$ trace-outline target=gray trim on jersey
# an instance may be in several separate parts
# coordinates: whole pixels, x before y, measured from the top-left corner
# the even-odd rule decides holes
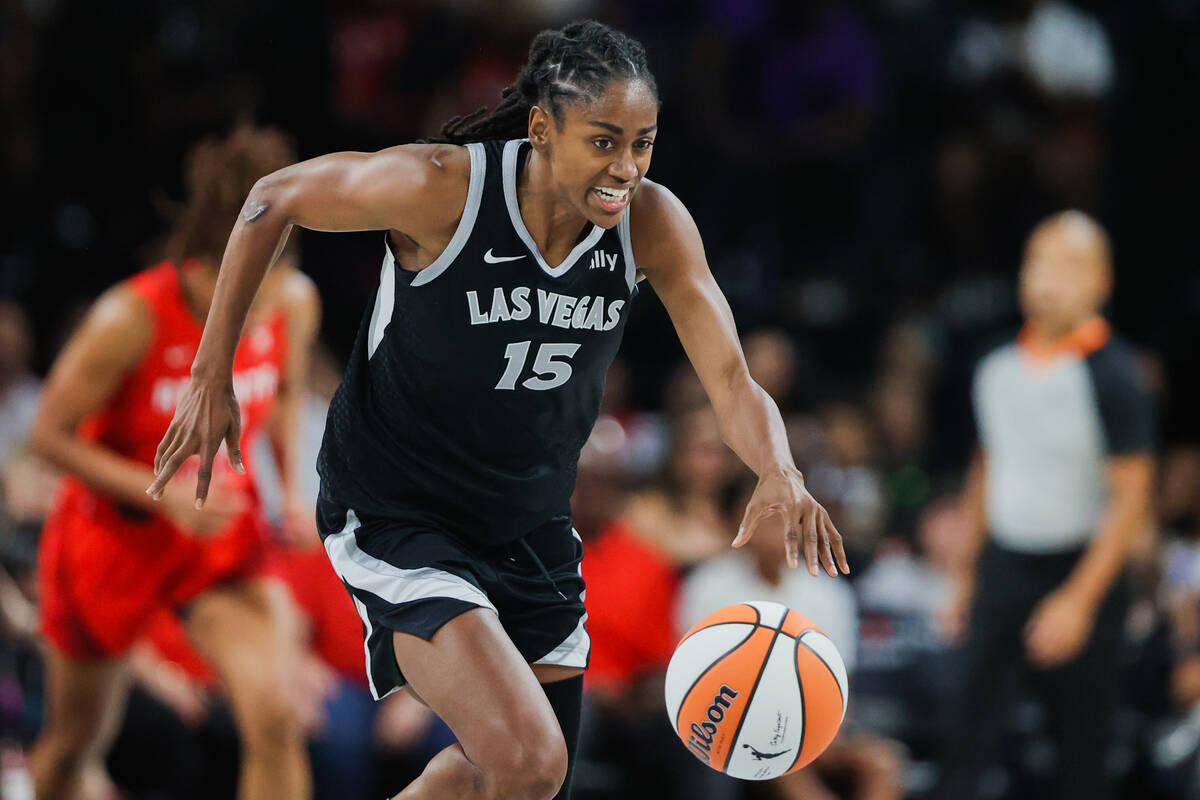
[[[467,197],[459,223],[449,243],[440,255],[427,267],[418,272],[412,281],[411,286],[419,286],[429,283],[445,271],[459,254],[469,239],[477,217],[484,186],[486,167],[486,153],[482,143],[466,144],[471,164]],[[395,271],[398,267],[390,245],[390,233],[385,235],[385,254],[381,271],[380,280],[368,330],[368,359],[372,356],[381,342],[394,310],[395,292]]]
[[[558,277],[566,273],[583,254],[593,248],[606,230],[595,224],[590,234],[574,248],[562,263],[555,267],[550,267],[545,260],[521,217],[516,190],[516,170],[519,147],[529,139],[516,139],[506,142],[503,152],[502,169],[503,185],[506,203],[511,221],[515,231],[527,247],[542,270],[552,277]]]
[[[631,293],[633,293],[637,278],[637,270],[633,255],[633,249],[630,228],[630,211],[628,206],[621,217],[617,227],[618,236],[622,246],[625,265],[625,275],[627,284]]]
[[[394,310],[395,292],[395,260],[386,238],[391,234],[385,234],[385,254],[381,271],[380,280],[368,329],[368,359],[373,355],[383,338],[384,332],[391,319]]]
[[[484,187],[486,167],[486,153],[483,143],[470,143],[465,146],[470,154],[471,168],[467,198],[458,227],[448,245],[433,263],[419,272],[410,284],[415,287],[427,284],[439,276],[452,264],[468,241],[472,232],[477,218]]]
[[[581,668],[586,668],[589,662],[591,646],[590,636],[587,631],[585,626],[588,616],[585,609],[572,633],[551,651],[533,663],[539,664]],[[582,544],[582,539],[578,531],[572,528],[572,535]],[[580,595],[580,601],[584,602],[586,598],[586,588]],[[582,564],[578,572],[582,577]]]

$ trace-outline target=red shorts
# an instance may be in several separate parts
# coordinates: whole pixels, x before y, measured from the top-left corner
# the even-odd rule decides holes
[[[190,537],[160,519],[123,522],[118,512],[91,514],[70,508],[60,509],[47,521],[40,544],[38,574],[42,634],[67,656],[82,661],[123,655],[147,630],[161,611],[178,609],[209,588],[223,583],[244,581],[267,572],[269,532],[264,521],[249,513],[212,539]]]

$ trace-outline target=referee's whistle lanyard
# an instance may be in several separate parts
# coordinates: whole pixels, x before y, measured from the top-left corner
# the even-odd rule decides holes
[[[548,581],[563,600],[568,600],[566,596],[561,590],[539,557],[523,536],[516,541],[518,541],[527,554],[538,568],[543,577]]]

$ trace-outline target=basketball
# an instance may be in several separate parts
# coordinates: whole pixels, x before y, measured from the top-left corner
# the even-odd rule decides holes
[[[666,674],[665,698],[668,715],[677,735],[694,756],[713,769],[743,780],[769,780],[808,765],[830,745],[844,717],[848,698],[847,672],[840,654],[823,630],[804,615],[774,602],[758,601],[727,606],[705,617],[685,634],[672,656]]]

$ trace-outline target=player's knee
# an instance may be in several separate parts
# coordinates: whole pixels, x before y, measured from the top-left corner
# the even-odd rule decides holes
[[[543,726],[544,729],[526,730],[519,737],[513,737],[498,761],[493,776],[494,797],[515,800],[551,800],[562,785],[567,775],[567,750],[563,737],[556,727]]]
[[[288,750],[304,737],[298,710],[279,690],[272,688],[253,694],[239,713],[243,743],[247,753],[257,757],[268,757]]]
[[[78,726],[64,726],[59,728],[45,730],[35,746],[36,757],[45,764],[52,774],[63,776],[79,774],[92,754],[97,736]]]
[[[84,761],[99,748],[101,736],[102,720],[100,716],[95,714],[80,713],[70,718],[58,718],[52,717],[47,721],[40,739],[39,746],[59,759],[73,764]]]

